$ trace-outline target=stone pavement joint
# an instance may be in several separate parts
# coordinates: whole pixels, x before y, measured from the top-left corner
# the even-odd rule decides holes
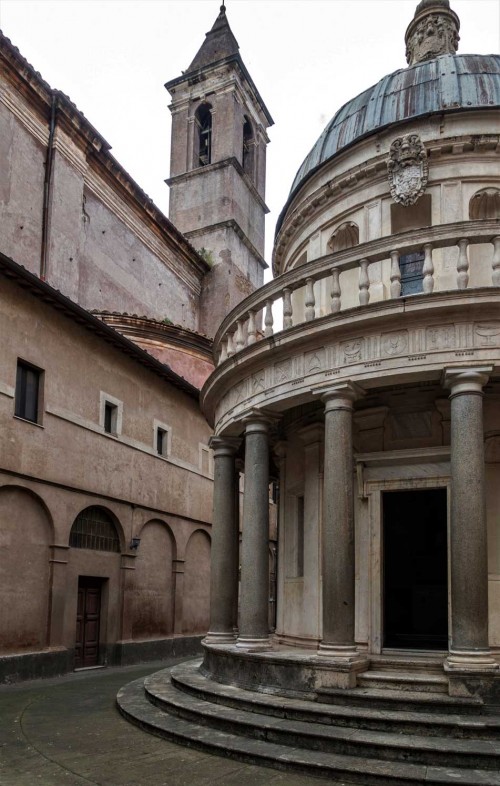
[[[0,687],[0,786],[86,786],[214,786],[307,786],[319,786],[324,780],[270,769],[219,757],[177,745],[149,734],[126,722],[116,709],[115,700],[118,691],[124,684],[184,660],[173,659],[132,667],[80,672],[55,679],[35,681]]]

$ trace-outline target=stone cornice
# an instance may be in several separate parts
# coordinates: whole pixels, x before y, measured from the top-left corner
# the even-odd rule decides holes
[[[93,311],[94,315],[110,326],[132,338],[149,338],[169,346],[175,346],[187,350],[194,351],[212,364],[212,341],[206,336],[186,329],[178,325],[169,324],[153,319],[141,316],[104,311],[105,312]]]
[[[186,73],[165,83],[165,87],[171,95],[175,93],[176,89],[180,86],[184,84],[191,86],[207,79],[215,72],[222,69],[237,67],[246,82],[249,92],[253,100],[259,107],[264,117],[268,127],[275,124],[251,77],[239,54],[233,54],[216,62],[199,69]]]
[[[375,303],[362,309],[351,309],[290,328],[246,348],[222,363],[205,383],[201,396],[204,413],[215,426],[216,433],[237,433],[247,412],[256,407],[265,406],[276,413],[313,400],[313,393],[328,384],[334,386],[350,380],[366,391],[398,383],[405,384],[430,380],[439,383],[443,368],[459,369],[474,366],[492,366],[500,372],[500,292],[497,287],[471,290],[456,290]]]
[[[187,238],[193,238],[209,234],[220,229],[229,229],[233,230],[255,258],[263,269],[267,269],[268,266],[261,254],[257,250],[248,238],[238,223],[235,219],[229,219],[229,220],[212,224],[190,232],[186,232],[185,234]]]
[[[262,198],[249,177],[245,172],[239,161],[234,157],[230,157],[223,160],[212,163],[202,167],[198,167],[187,172],[172,177],[165,180],[165,183],[169,186],[180,184],[201,176],[205,176],[209,173],[232,166],[245,183],[247,187],[258,204],[266,214],[270,212],[268,207]]]

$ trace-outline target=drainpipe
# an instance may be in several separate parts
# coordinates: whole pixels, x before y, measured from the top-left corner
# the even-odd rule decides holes
[[[43,194],[42,230],[41,249],[40,272],[40,279],[45,280],[47,271],[49,228],[50,215],[49,211],[53,164],[53,144],[56,122],[57,96],[57,91],[52,91],[49,135],[45,165],[45,170]]]

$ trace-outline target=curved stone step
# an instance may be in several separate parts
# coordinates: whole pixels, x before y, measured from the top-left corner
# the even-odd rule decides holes
[[[396,710],[442,714],[449,712],[476,715],[483,711],[484,704],[481,698],[475,697],[466,698],[454,697],[441,693],[433,693],[407,690],[403,692],[391,689],[384,689],[372,687],[358,687],[350,689],[322,688],[317,690],[318,699],[325,703],[340,704],[359,707],[368,705],[383,710]]]
[[[395,672],[370,670],[358,676],[358,686],[371,688],[402,691],[431,693],[448,694],[448,681],[444,674],[429,674],[414,672]]]
[[[217,683],[202,675],[199,670],[200,659],[179,664],[170,669],[171,681],[178,689],[204,700],[251,712],[259,712],[276,717],[355,728],[384,731],[393,730],[400,734],[420,734],[430,736],[448,735],[457,738],[475,738],[500,740],[500,717],[492,717],[472,715],[461,715],[457,710],[464,706],[452,700],[450,709],[456,711],[443,714],[392,710],[382,710],[369,706],[366,701],[363,706],[328,704],[306,700],[289,698],[274,694],[264,694]]]
[[[145,730],[178,743],[238,760],[314,776],[334,779],[344,783],[356,783],[365,786],[410,786],[446,786],[453,783],[463,786],[500,786],[500,773],[491,771],[466,770],[449,767],[431,767],[403,762],[394,762],[314,751],[304,751],[264,740],[244,738],[234,734],[199,725],[168,714],[148,701],[144,692],[144,684],[142,679],[129,684],[120,690],[117,697],[117,704],[123,716]]]
[[[170,682],[169,671],[165,670],[146,678],[144,684],[146,695],[149,700],[169,713],[196,724],[206,725],[217,730],[303,749],[391,761],[440,766],[450,766],[499,770],[498,742],[491,740],[464,740],[446,737],[432,737],[417,735],[402,735],[396,732],[366,730],[274,717],[262,712],[250,712],[207,701],[180,691]]]

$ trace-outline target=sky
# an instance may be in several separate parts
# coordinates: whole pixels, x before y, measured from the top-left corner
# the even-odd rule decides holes
[[[163,85],[187,68],[219,13],[220,0],[0,0],[0,28],[49,84],[67,94],[112,147],[112,153],[164,213],[168,216],[168,188],[163,181],[169,176],[170,127],[169,96]],[[404,36],[418,0],[226,0],[227,17],[240,46],[240,53],[276,124],[269,131],[267,192],[266,259],[270,264],[275,224],[289,192],[296,171],[331,117],[340,106],[388,73],[406,66]],[[500,53],[500,0],[452,0],[451,4],[461,20],[459,53]]]

